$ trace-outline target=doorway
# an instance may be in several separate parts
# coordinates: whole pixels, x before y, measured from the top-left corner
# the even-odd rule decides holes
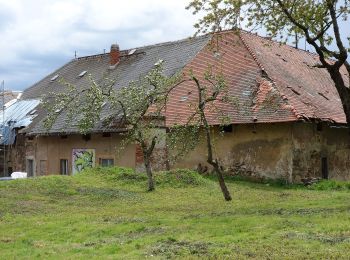
[[[322,157],[322,178],[324,179],[328,179],[329,177],[328,165],[328,161],[327,157]]]

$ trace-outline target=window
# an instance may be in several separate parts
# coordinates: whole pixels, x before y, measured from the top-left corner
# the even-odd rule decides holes
[[[66,175],[70,174],[68,172],[68,160],[66,159],[61,159],[60,162],[60,174],[62,175]]]
[[[233,131],[233,125],[231,124],[229,125],[224,125],[220,126],[220,131],[224,133],[232,133]]]
[[[90,140],[91,140],[91,135],[89,134],[84,134],[83,136],[82,134],[82,139],[87,142]]]
[[[114,159],[104,159],[100,158],[100,165],[103,167],[110,167],[114,166]]]

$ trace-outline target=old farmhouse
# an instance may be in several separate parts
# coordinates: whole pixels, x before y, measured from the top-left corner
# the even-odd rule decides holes
[[[78,58],[69,62],[23,92],[22,100],[28,102],[39,99],[44,93],[64,91],[60,78],[83,88],[88,83],[87,74],[91,74],[96,79],[100,79],[105,75],[119,75],[115,88],[125,85],[148,72],[159,59],[163,60],[166,74],[171,75],[180,71],[192,71],[201,78],[209,65],[220,68],[229,87],[229,94],[237,98],[237,105],[219,104],[229,117],[231,124],[222,129],[215,113],[209,115],[209,122],[216,127],[216,143],[215,150],[227,171],[257,178],[281,178],[295,183],[306,177],[318,177],[350,180],[350,140],[341,103],[333,83],[326,70],[314,66],[319,62],[317,55],[246,32],[227,31],[214,35],[206,35],[178,41],[164,43],[127,50],[119,50],[118,45],[112,45],[110,53]],[[39,105],[26,113],[35,116],[28,125],[19,127],[11,155],[8,159],[9,167],[17,171],[27,171],[30,176],[38,176],[50,174],[73,174],[88,166],[100,165],[104,166],[115,165],[137,168],[142,162],[139,147],[130,144],[118,158],[115,153],[121,143],[123,129],[98,125],[87,135],[81,135],[73,122],[66,123],[65,111],[61,111],[58,119],[49,131],[42,126],[45,112]],[[192,82],[184,82],[172,92],[165,113],[165,127],[169,128],[176,124],[184,123],[190,112],[189,103],[198,98]],[[206,151],[204,144],[200,144],[192,153],[169,167],[195,168],[198,164],[205,165]],[[156,148],[164,155],[170,153],[164,144]],[[164,168],[166,160],[156,160],[155,167]],[[348,83],[349,78],[344,69],[344,78]],[[107,107],[104,112],[107,117],[108,111]]]

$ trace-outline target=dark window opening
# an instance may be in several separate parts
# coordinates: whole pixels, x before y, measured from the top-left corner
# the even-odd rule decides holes
[[[105,137],[111,137],[111,134],[109,133],[103,133],[102,136]]]
[[[61,139],[67,139],[69,137],[66,135],[61,135],[61,137],[60,135]]]
[[[62,175],[66,175],[70,174],[68,172],[68,160],[66,159],[61,159],[60,162],[60,174]]]
[[[28,140],[33,140],[35,138],[32,136],[28,136]]]
[[[233,131],[233,126],[231,123],[230,125],[226,125],[220,126],[220,131],[226,133],[232,133]]]
[[[327,157],[323,157],[322,160],[322,177],[323,179],[327,179],[329,178],[328,165],[328,161]]]
[[[34,160],[30,159],[27,159],[27,176],[29,177],[33,177],[34,175]]]
[[[104,159],[100,158],[100,165],[103,167],[113,167],[114,165],[114,159]]]
[[[317,131],[320,132],[323,130],[323,126],[322,123],[318,123],[317,126]]]
[[[91,140],[91,135],[89,134],[85,134],[87,135],[83,135],[82,137],[84,141],[88,141]]]

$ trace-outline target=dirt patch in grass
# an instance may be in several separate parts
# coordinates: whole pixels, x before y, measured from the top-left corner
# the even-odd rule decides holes
[[[179,241],[173,238],[168,238],[168,239],[160,241],[151,247],[148,251],[147,256],[158,256],[170,259],[183,256],[210,257],[210,248],[213,243],[209,243],[200,241],[193,242],[189,241]]]
[[[333,245],[339,243],[350,242],[350,232],[338,234],[331,234],[311,233],[290,232],[283,235],[283,238],[291,239],[312,240]]]
[[[130,218],[124,217],[119,217],[107,216],[102,218],[102,222],[104,222],[116,224],[121,224],[138,223],[143,223],[147,222],[146,219],[142,218],[138,218],[134,217]]]

